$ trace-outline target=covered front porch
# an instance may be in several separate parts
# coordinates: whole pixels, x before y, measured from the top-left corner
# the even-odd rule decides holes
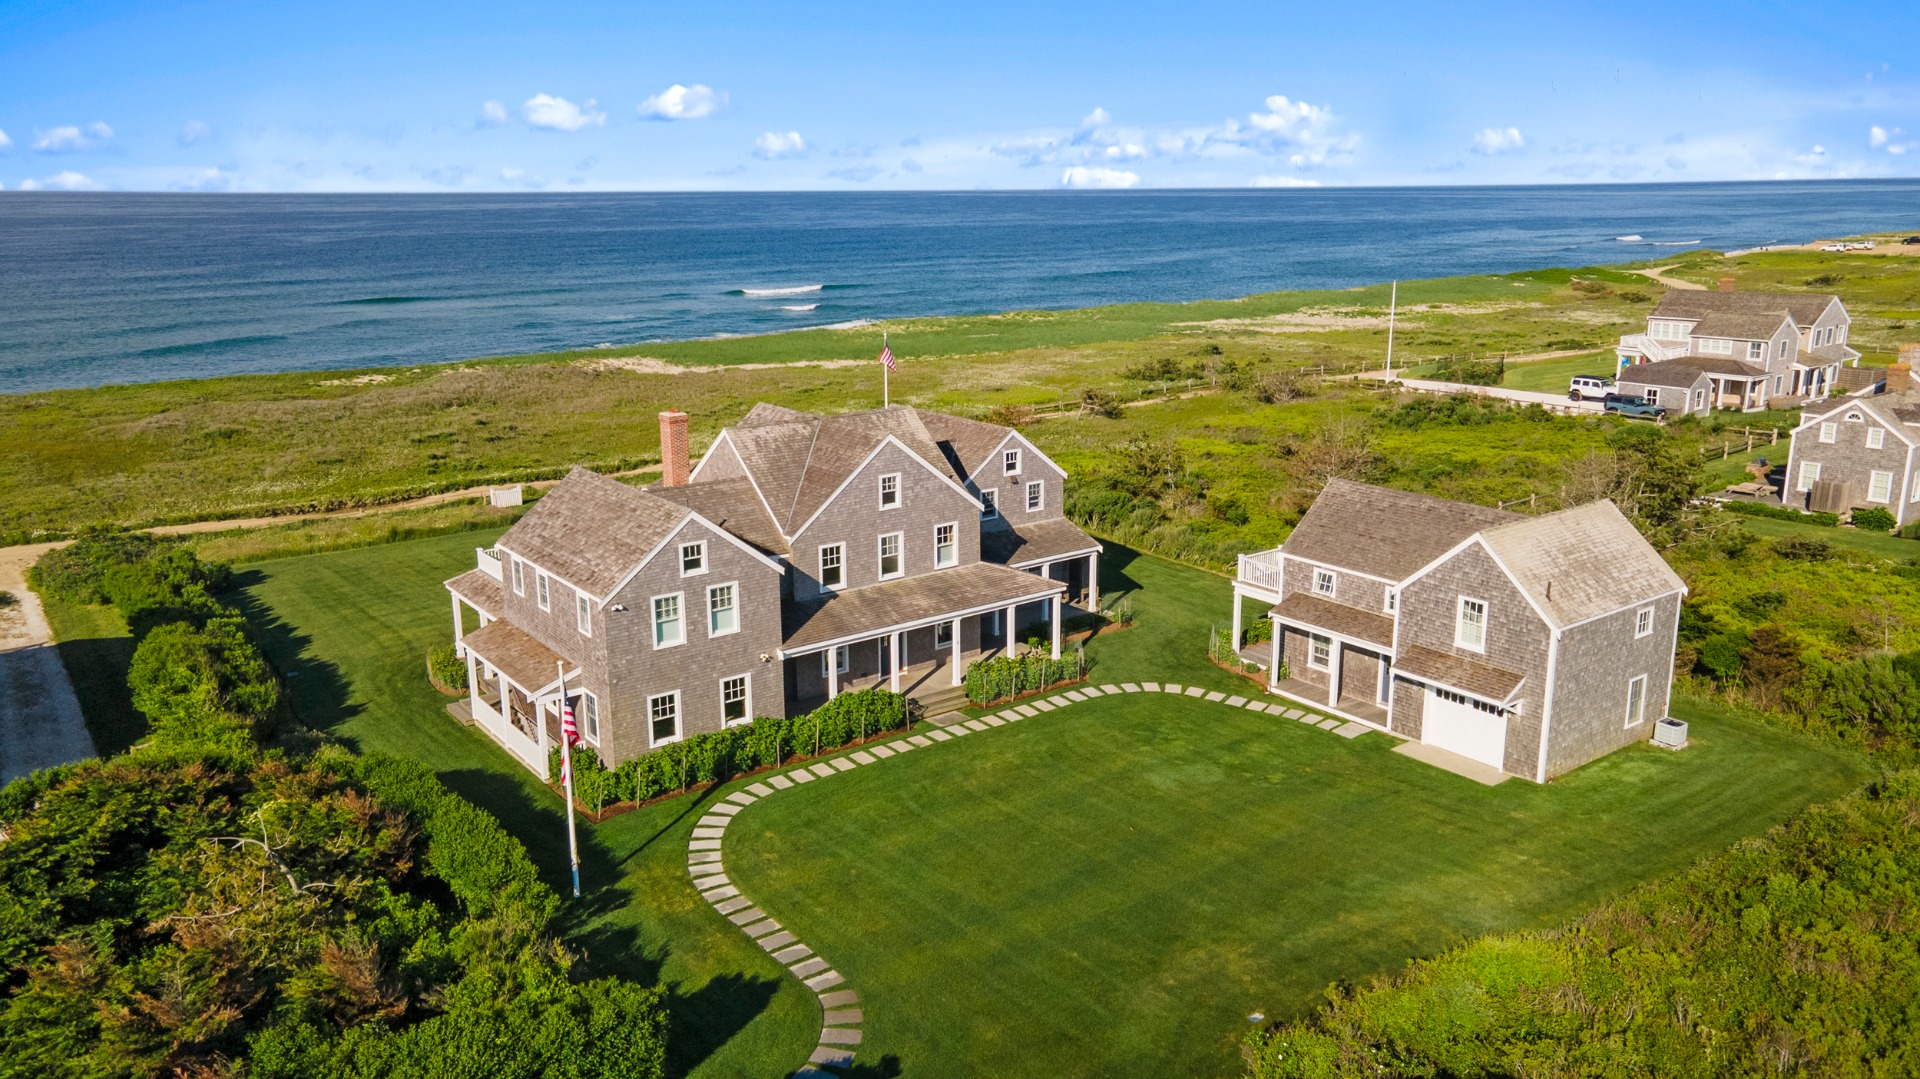
[[[1389,726],[1393,678],[1392,618],[1303,593],[1286,595],[1270,612],[1274,627],[1269,660],[1269,686],[1272,691],[1310,706],[1384,729]],[[1286,675],[1278,678],[1283,663]]]
[[[1742,411],[1757,411],[1766,408],[1765,392],[1767,381],[1767,375],[1742,375],[1709,373],[1709,396],[1714,409]]]
[[[466,635],[461,647],[468,666],[469,694],[467,703],[475,726],[480,728],[537,776],[546,778],[549,749],[557,735],[557,711],[563,679],[577,679],[580,672],[559,656],[507,622],[493,621]]]

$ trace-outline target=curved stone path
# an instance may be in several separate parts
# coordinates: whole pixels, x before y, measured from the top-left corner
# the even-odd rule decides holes
[[[897,756],[1018,722],[1075,703],[1115,694],[1159,692],[1192,697],[1316,725],[1350,738],[1376,728],[1315,714],[1288,701],[1271,703],[1193,686],[1145,682],[1086,686],[1014,706],[988,716],[865,746],[850,753],[814,761],[765,777],[723,798],[697,821],[688,844],[688,869],[696,888],[717,912],[731,921],[817,995],[824,1015],[818,1044],[797,1076],[820,1077],[850,1067],[862,1038],[863,1011],[858,994],[832,964],[758,906],[727,876],[723,860],[726,829],[750,806],[764,798]]]

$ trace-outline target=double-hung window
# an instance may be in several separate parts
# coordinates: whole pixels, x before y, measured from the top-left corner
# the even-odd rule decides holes
[[[952,645],[952,622],[940,622],[935,624],[933,628],[934,646],[937,650],[948,648]]]
[[[1337,587],[1337,579],[1335,573],[1330,570],[1317,568],[1313,570],[1312,587],[1314,594],[1331,598],[1335,596]]]
[[[819,554],[819,580],[822,587],[828,589],[838,589],[845,585],[844,544],[837,543],[821,546]]]
[[[738,613],[736,603],[736,583],[728,583],[707,588],[709,619],[709,637],[734,633],[739,627]]]
[[[1383,611],[1388,614],[1395,614],[1397,610],[1398,593],[1396,588],[1389,586],[1384,590]]]
[[[902,547],[903,533],[896,532],[881,535],[878,542],[879,575],[882,580],[901,576],[904,572]]]
[[[1635,631],[1634,635],[1636,639],[1644,638],[1652,634],[1653,630],[1654,608],[1650,606],[1639,608],[1636,614]]]
[[[683,594],[677,593],[655,597],[652,601],[654,634],[654,648],[661,648],[682,644],[685,640],[684,621],[682,607]]]
[[[1021,470],[1021,451],[1017,449],[1004,451],[1003,458],[1003,471],[1006,476],[1018,475]]]
[[[1916,472],[1913,477],[1911,490],[1909,496],[1910,503],[1920,503],[1920,472]]]
[[[702,574],[706,571],[705,550],[705,541],[683,543],[680,547],[680,556],[683,576]]]
[[[1027,483],[1025,488],[1026,508],[1029,513],[1041,510],[1044,506],[1044,483],[1040,481],[1032,481]]]
[[[993,489],[981,489],[980,494],[982,505],[981,520],[994,520],[999,516],[997,506],[997,492]]]
[[[1837,423],[1829,421],[1820,424],[1818,438],[1819,442],[1831,444],[1837,441]]]
[[[1796,489],[1800,492],[1808,492],[1821,477],[1821,462],[1803,461],[1801,465]]]
[[[584,593],[576,592],[576,625],[578,632],[585,636],[592,636],[592,630],[591,599]]]
[[[1646,675],[1638,675],[1628,681],[1625,720],[1625,727],[1630,728],[1643,723],[1645,716],[1646,696],[1648,679]]]
[[[577,716],[581,733],[588,741],[598,744],[599,739],[597,698],[591,693],[581,692],[577,707]]]
[[[1875,426],[1866,431],[1866,447],[1870,449],[1881,449],[1884,445],[1885,428]]]
[[[900,473],[893,473],[880,476],[878,482],[878,507],[883,510],[897,508],[901,505],[900,478]]]
[[[1767,345],[1763,342],[1753,341],[1748,343],[1748,358],[1751,360],[1761,361],[1765,360]]]
[[[517,556],[511,556],[511,579],[513,590],[516,595],[525,595],[524,564]]]
[[[1456,624],[1456,645],[1477,652],[1484,652],[1486,639],[1487,605],[1484,601],[1462,596],[1459,600]]]
[[[749,687],[749,676],[745,674],[721,680],[720,687],[723,726],[734,726],[748,722],[750,718]]]
[[[678,690],[648,697],[648,712],[650,727],[651,745],[656,746],[680,740],[680,696]]]
[[[820,653],[821,669],[821,677],[826,678],[828,671],[827,666],[830,656],[836,672],[840,674],[848,673],[850,669],[850,646],[839,646],[828,651]]]
[[[1873,470],[1870,474],[1870,480],[1866,500],[1872,503],[1885,504],[1889,503],[1891,499],[1891,485],[1893,481],[1893,475],[1891,471]]]
[[[957,564],[957,523],[950,523],[935,526],[935,567],[940,568],[949,567]]]
[[[536,571],[536,597],[539,608],[544,611],[550,609],[550,588],[548,575],[543,571]]]
[[[1331,638],[1315,634],[1310,634],[1309,639],[1309,650],[1308,661],[1309,667],[1320,670],[1329,670],[1331,666]]]

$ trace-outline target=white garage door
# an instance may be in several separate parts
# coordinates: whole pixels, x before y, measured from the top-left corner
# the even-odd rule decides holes
[[[1429,687],[1425,695],[1422,728],[1422,741],[1497,768],[1503,767],[1506,718],[1479,708],[1453,693]]]

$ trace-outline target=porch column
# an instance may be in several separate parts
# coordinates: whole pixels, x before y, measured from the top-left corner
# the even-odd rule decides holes
[[[464,633],[461,606],[462,601],[458,595],[450,592],[454,637],[457,655],[466,655],[463,641]]]
[[[828,648],[825,654],[826,660],[825,664],[828,680],[828,699],[836,698],[839,692],[838,659],[839,646]]]
[[[896,631],[890,637],[890,691],[896,694],[900,692],[900,669],[902,665],[902,657],[904,638],[904,631]]]
[[[1089,610],[1097,613],[1100,602],[1099,579],[1098,569],[1100,552],[1096,550],[1089,555],[1088,585]]]
[[[549,758],[551,744],[544,719],[544,715],[534,700],[529,695],[526,699],[527,707],[532,714],[538,738],[539,766],[544,776]],[[511,703],[511,690],[502,679],[502,700],[508,709],[505,715],[509,726],[512,726]]]
[[[1005,649],[1004,654],[1009,657],[1014,655],[1016,641],[1015,634],[1015,614],[1017,610],[1017,605],[1009,605],[1003,613],[1004,621],[1004,633]]]
[[[952,685],[959,686],[963,684],[963,675],[961,662],[962,650],[962,619],[956,618],[950,622],[950,647],[951,657],[950,661]]]
[[[1329,707],[1337,707],[1341,695],[1342,685],[1343,645],[1339,638],[1332,638],[1329,677],[1329,694],[1328,703]]]
[[[1057,593],[1052,597],[1051,642],[1051,658],[1057,661],[1060,657],[1061,649],[1063,612],[1064,607],[1062,594]]]
[[[1237,581],[1233,587],[1232,601],[1231,632],[1231,647],[1237,656],[1242,633],[1242,614],[1243,598]]]
[[[1269,678],[1269,690],[1273,690],[1279,681],[1277,673],[1281,663],[1283,628],[1278,624],[1274,622],[1271,637],[1271,653],[1270,664],[1268,668]]]
[[[466,666],[469,680],[469,702],[470,712],[479,701],[479,683],[477,667],[477,657],[470,651],[465,651]]]

